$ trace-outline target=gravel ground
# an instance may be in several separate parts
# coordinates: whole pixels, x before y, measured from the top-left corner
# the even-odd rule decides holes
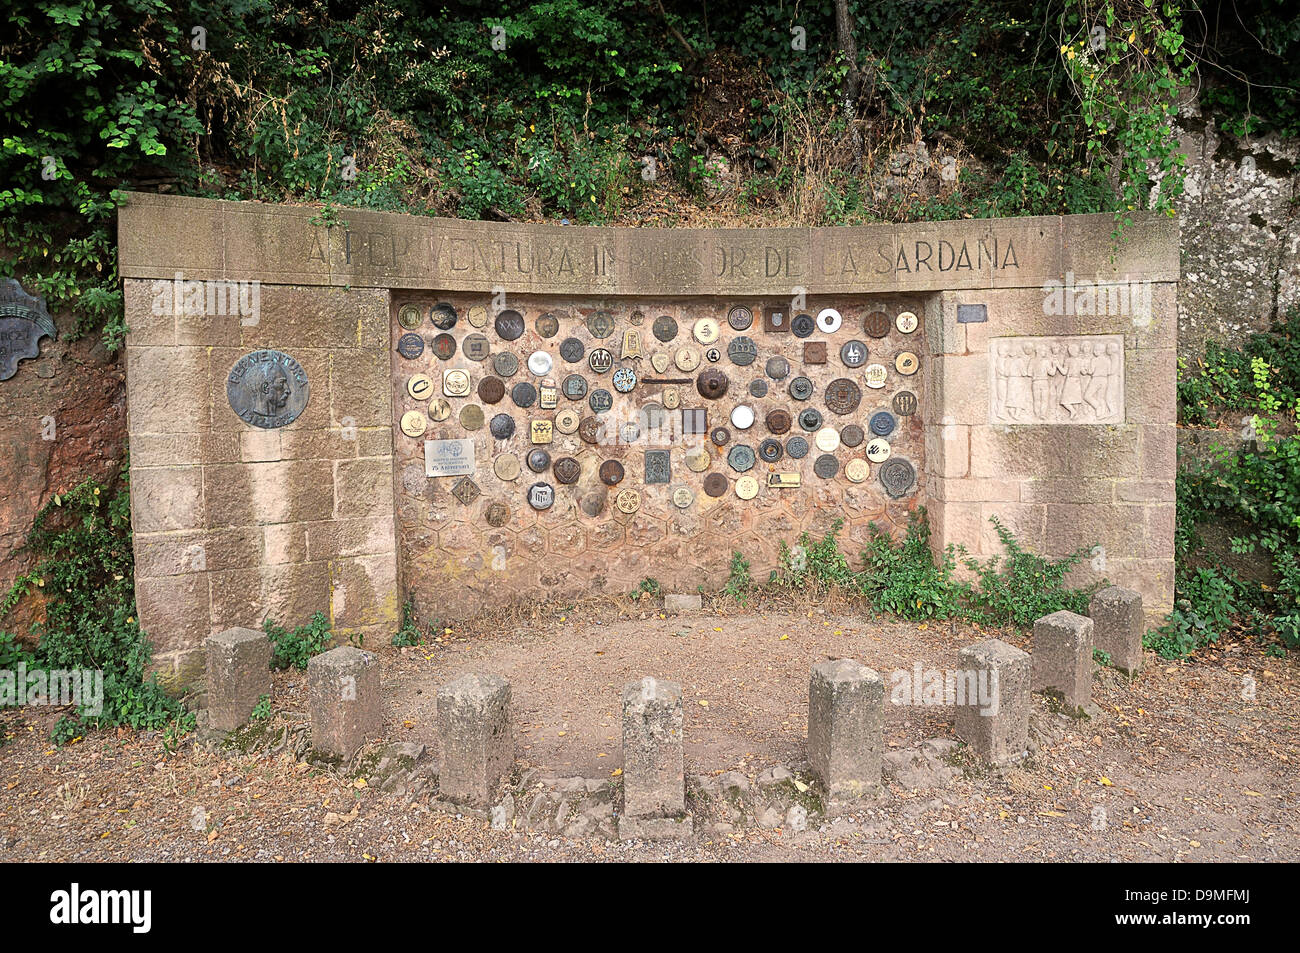
[[[1300,667],[1294,657],[1266,658],[1252,644],[1233,645],[1173,664],[1147,654],[1147,672],[1134,682],[1106,670],[1094,679],[1095,717],[1066,724],[1036,698],[1035,725],[1048,727],[1042,747],[1016,769],[962,776],[931,789],[907,790],[894,781],[880,803],[795,831],[784,829],[700,830],[690,842],[646,844],[493,829],[481,818],[442,813],[426,801],[380,792],[279,755],[216,754],[187,740],[174,752],[149,733],[102,733],[62,749],[47,741],[58,711],[28,708],[0,716],[8,741],[0,750],[0,860],[512,861],[1031,860],[1294,860],[1300,858],[1297,707]],[[432,743],[435,687],[461,671],[498,671],[513,682],[519,762],[555,776],[610,777],[620,766],[617,705],[621,685],[648,673],[684,684],[687,773],[717,775],[733,769],[752,778],[770,765],[802,761],[809,664],[825,657],[852,656],[885,673],[903,666],[950,667],[960,646],[995,634],[1027,649],[1024,636],[963,625],[869,620],[844,608],[775,606],[766,610],[714,609],[678,615],[602,603],[537,611],[524,627],[449,630],[431,647],[379,650],[384,664],[387,740]],[[927,738],[952,738],[952,709],[942,706],[886,707],[886,751],[911,749]],[[305,718],[305,675],[276,675],[276,717],[289,722]],[[1254,700],[1242,698],[1246,678],[1255,682]]]

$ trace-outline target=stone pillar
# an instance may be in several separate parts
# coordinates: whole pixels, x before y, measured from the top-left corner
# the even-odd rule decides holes
[[[350,759],[363,744],[381,736],[383,720],[381,688],[377,657],[373,653],[344,645],[314,657],[308,663],[308,681],[312,745],[316,752],[332,758]]]
[[[1108,654],[1114,667],[1131,675],[1140,672],[1143,667],[1143,652],[1142,639],[1145,629],[1142,595],[1135,591],[1115,586],[1100,589],[1091,599],[1089,613],[1093,623],[1093,634],[1095,647]]]
[[[685,810],[682,691],[679,683],[659,681],[648,677],[624,686],[622,714],[624,815],[630,817],[662,817],[682,814]]]
[[[511,772],[514,760],[513,735],[510,715],[511,689],[507,679],[496,675],[466,674],[439,688],[437,695],[437,725],[441,755],[439,780],[441,796],[448,800],[485,808],[492,802],[501,779]]]
[[[264,632],[246,628],[230,628],[206,639],[207,694],[209,726],[216,730],[230,732],[244,724],[263,695],[270,695],[272,688],[270,666],[272,646]]]
[[[821,780],[831,798],[856,798],[879,790],[881,777],[884,682],[877,672],[851,659],[822,661],[812,666],[809,686],[808,756],[813,771]]]
[[[983,761],[1001,764],[1018,759],[1027,749],[1030,684],[1030,655],[998,639],[991,639],[963,648],[959,654],[964,696],[959,698],[955,710],[955,731]]]
[[[1033,691],[1059,693],[1068,707],[1076,710],[1085,708],[1091,703],[1091,685],[1093,666],[1093,624],[1092,619],[1064,610],[1039,618],[1034,625],[1032,660],[1031,687]]]

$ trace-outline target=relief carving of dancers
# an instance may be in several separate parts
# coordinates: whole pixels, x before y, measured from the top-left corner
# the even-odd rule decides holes
[[[994,341],[990,350],[991,380],[991,418],[994,423],[1043,424],[1048,423],[1122,423],[1124,418],[1123,395],[1123,335],[1104,335],[1055,338],[1004,338]]]

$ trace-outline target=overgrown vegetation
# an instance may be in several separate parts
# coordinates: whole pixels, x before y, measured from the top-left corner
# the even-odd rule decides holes
[[[409,598],[403,603],[400,627],[391,640],[391,644],[396,647],[411,647],[420,644],[423,634],[416,618],[416,609],[413,599]]]
[[[309,621],[290,630],[286,629],[269,618],[264,621],[263,629],[272,644],[271,668],[278,670],[292,668],[305,671],[311,658],[327,650],[333,637],[332,624],[323,611],[316,611]]]

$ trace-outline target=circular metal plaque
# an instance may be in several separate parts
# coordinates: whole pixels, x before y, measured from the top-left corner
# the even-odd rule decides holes
[[[814,386],[812,382],[809,378],[802,376],[798,376],[793,379],[789,386],[789,394],[795,400],[803,401],[809,399],[812,395],[814,391]]]
[[[852,483],[862,483],[870,476],[870,467],[866,460],[859,458],[854,458],[847,463],[845,467],[845,475]]]
[[[879,474],[880,480],[889,496],[896,498],[906,495],[914,486],[916,478],[915,471],[911,463],[901,458],[897,458],[889,461],[879,468]]]
[[[686,486],[678,486],[672,492],[672,501],[679,509],[686,509],[693,503],[695,498],[692,490]]]
[[[734,306],[728,311],[727,320],[730,327],[737,331],[743,331],[748,329],[752,326],[754,318],[752,310],[745,306]]]
[[[840,437],[841,441],[846,447],[855,448],[862,444],[865,437],[865,433],[862,427],[855,424],[851,424],[844,427],[840,432]]]
[[[629,367],[620,367],[614,371],[612,378],[614,388],[617,392],[626,394],[630,392],[635,388],[637,381],[637,377],[634,370]]]
[[[477,362],[485,360],[490,354],[490,343],[486,335],[473,333],[466,336],[462,343],[462,352],[467,359]]]
[[[613,353],[607,349],[602,347],[593,349],[590,353],[588,360],[589,366],[593,373],[598,374],[603,374],[608,372],[612,368],[614,361]]]
[[[662,393],[663,406],[668,409],[674,410],[679,408],[681,399],[680,392],[676,386],[669,385],[663,388]]]
[[[470,308],[467,314],[467,321],[472,327],[481,329],[487,325],[488,319],[487,309],[482,306],[475,306]]]
[[[824,453],[816,459],[813,467],[815,475],[823,479],[831,479],[838,473],[839,465],[837,458],[832,453]]]
[[[547,351],[539,350],[534,352],[527,358],[527,365],[529,370],[534,376],[543,377],[551,372],[553,365],[553,360],[551,356]]]
[[[674,357],[674,363],[678,369],[685,372],[689,372],[695,370],[699,365],[701,361],[700,356],[693,348],[687,347],[679,348]]]
[[[603,438],[605,431],[604,425],[595,417],[587,417],[580,422],[578,430],[579,437],[586,443],[595,445]]]
[[[887,380],[887,369],[883,364],[875,363],[868,366],[864,373],[865,381],[868,387],[875,389],[883,388],[886,384]]]
[[[586,322],[587,328],[592,337],[598,339],[604,339],[613,333],[615,322],[612,313],[607,310],[598,310],[588,317]]]
[[[499,352],[493,358],[493,368],[498,375],[504,378],[511,378],[518,370],[518,359],[513,353],[507,352]]]
[[[469,374],[465,370],[455,369],[447,371],[443,374],[443,395],[449,397],[464,397],[470,393],[471,383]]]
[[[422,312],[418,306],[411,304],[406,304],[399,311],[398,318],[398,322],[400,326],[409,331],[417,329],[422,322],[423,318]]]
[[[693,335],[700,344],[707,345],[713,344],[718,339],[720,332],[719,324],[711,318],[701,318],[693,326]]]
[[[510,310],[504,310],[497,315],[494,324],[494,328],[497,335],[505,341],[514,341],[521,337],[525,329],[525,323],[523,317],[518,311]]]
[[[531,485],[527,492],[527,501],[534,510],[542,511],[548,509],[553,505],[555,496],[554,486],[544,481],[540,481]]]
[[[424,433],[427,427],[427,420],[423,412],[416,410],[412,410],[403,414],[400,420],[400,427],[403,433],[410,437],[419,437]]]
[[[489,430],[492,436],[498,440],[506,440],[513,436],[516,430],[516,425],[514,420],[510,415],[502,413],[494,416],[489,424]]]
[[[697,448],[687,452],[685,456],[685,461],[688,469],[694,472],[703,472],[708,469],[711,464],[711,457],[707,450],[701,448]]]
[[[846,415],[856,410],[860,403],[862,394],[861,388],[852,380],[847,378],[836,378],[827,387],[825,397],[827,407],[834,413],[841,415]]]
[[[561,390],[565,397],[571,400],[578,401],[587,396],[588,390],[588,385],[584,377],[579,374],[570,374],[563,379],[561,386]]]
[[[754,450],[747,445],[739,444],[732,447],[727,456],[728,465],[737,472],[746,472],[755,465],[756,457]]]
[[[603,484],[611,487],[616,485],[621,482],[625,474],[625,470],[621,462],[614,460],[605,460],[599,468],[599,478]]]
[[[503,481],[509,482],[517,479],[521,471],[520,465],[517,457],[511,454],[504,454],[499,456],[494,460],[493,469],[496,476]]]
[[[876,437],[869,441],[866,448],[867,459],[874,463],[882,463],[890,458],[892,449],[888,440],[881,437]]]
[[[619,431],[619,440],[625,444],[631,444],[636,442],[640,436],[640,429],[637,423],[633,422],[623,424]]]
[[[554,423],[556,429],[565,434],[575,433],[580,423],[580,418],[577,412],[570,408],[566,408],[557,412]]]
[[[494,501],[487,506],[484,513],[484,518],[488,525],[497,528],[505,525],[509,520],[511,516],[511,511],[508,505],[499,501]]]
[[[748,501],[753,499],[758,495],[759,489],[759,483],[753,476],[743,476],[737,480],[735,487],[736,494],[740,499]]]
[[[791,414],[783,409],[774,409],[767,414],[765,418],[765,423],[766,427],[770,433],[780,435],[787,433],[790,429],[792,422]]]
[[[868,314],[863,321],[863,332],[872,338],[883,338],[889,333],[892,323],[887,314],[882,311],[875,311]]]
[[[894,397],[892,401],[893,412],[899,416],[909,416],[914,414],[917,410],[918,402],[915,394],[909,391],[900,391]]]
[[[874,435],[881,437],[888,437],[894,430],[896,426],[896,422],[894,416],[887,411],[881,411],[872,415],[869,422],[869,428]]]
[[[714,498],[720,497],[726,493],[728,489],[729,483],[725,476],[718,472],[714,472],[707,475],[703,481],[703,487],[704,491],[709,497]]]
[[[432,421],[439,422],[446,420],[451,416],[451,406],[449,402],[441,397],[436,397],[429,401],[427,412],[429,417]]]
[[[800,428],[806,432],[813,432],[817,430],[822,426],[823,418],[819,411],[810,407],[801,411],[798,416],[798,421]]]
[[[724,427],[714,427],[710,433],[710,439],[715,446],[723,446],[729,442],[730,438],[730,431]]]
[[[757,359],[757,346],[753,339],[743,334],[732,339],[727,348],[727,354],[732,363],[741,366],[749,366]]]
[[[570,337],[563,340],[559,346],[559,352],[562,358],[568,363],[576,363],[582,360],[585,353],[585,347],[581,341],[574,337]]]
[[[477,388],[477,392],[479,399],[488,404],[496,404],[504,398],[505,392],[504,382],[500,378],[488,376],[482,379]]]
[[[579,500],[579,506],[583,513],[593,518],[600,515],[604,510],[608,492],[604,487],[595,487],[582,495]]]
[[[844,343],[841,348],[840,355],[841,362],[847,367],[855,369],[864,365],[869,355],[868,349],[864,342],[856,339]]]
[[[830,334],[834,333],[839,330],[842,324],[842,316],[838,310],[831,308],[827,308],[820,311],[817,316],[816,321],[818,327],[823,333]]]
[[[553,467],[553,471],[556,479],[560,484],[569,485],[576,483],[581,473],[581,465],[574,457],[563,457],[556,460]]]
[[[824,453],[832,453],[839,448],[840,442],[840,434],[832,427],[825,427],[817,432],[814,440],[816,447]]]
[[[536,320],[535,325],[535,329],[539,336],[546,340],[552,338],[559,332],[559,320],[555,314],[548,312],[539,316]]]
[[[455,355],[457,347],[457,342],[453,335],[446,333],[435,335],[431,343],[431,351],[440,360],[448,360]]]
[[[407,391],[410,397],[416,400],[427,400],[434,392],[434,386],[432,378],[426,374],[421,373],[410,376],[407,383]]]
[[[655,319],[652,325],[652,335],[662,343],[667,343],[673,340],[678,332],[678,325],[675,319],[667,315],[661,315]]]
[[[792,459],[801,459],[807,455],[810,449],[810,445],[804,437],[796,435],[787,440],[786,451]]]
[[[810,314],[802,313],[795,316],[791,322],[791,329],[796,338],[806,338],[812,335],[816,327],[814,319]]]
[[[771,464],[777,462],[784,453],[784,449],[780,441],[770,437],[763,440],[760,444],[758,450],[758,456],[763,462]]]
[[[895,368],[902,376],[910,376],[915,374],[919,368],[919,360],[916,354],[909,351],[905,351],[898,354],[895,359]]]
[[[408,360],[412,360],[421,356],[424,350],[424,341],[420,334],[414,333],[406,333],[400,337],[396,348],[399,355]]]
[[[484,413],[482,408],[477,405],[471,404],[463,407],[460,413],[459,418],[461,424],[466,430],[475,431],[482,428],[484,421]]]
[[[456,325],[459,316],[454,306],[447,302],[439,302],[432,307],[430,314],[431,323],[440,330],[449,331]]]
[[[716,347],[710,347],[705,350],[704,355],[705,359],[711,363],[718,363],[721,359],[721,351]]]
[[[730,418],[731,423],[739,430],[747,430],[752,426],[755,420],[755,415],[753,409],[746,405],[738,405],[731,411]]]
[[[601,388],[597,388],[590,393],[588,403],[593,412],[598,414],[607,412],[613,407],[613,396],[608,390]]]
[[[900,332],[906,334],[910,334],[914,332],[918,326],[919,321],[915,313],[908,311],[904,311],[899,313],[895,320],[895,325]]]
[[[630,488],[626,488],[618,492],[615,501],[616,508],[622,513],[627,514],[635,513],[639,508],[640,504],[640,495],[638,491]]]
[[[527,453],[526,458],[526,463],[529,469],[537,473],[544,472],[550,465],[551,460],[549,452],[541,448],[534,448]]]
[[[765,379],[757,379],[749,384],[749,393],[756,398],[761,398],[767,396],[769,389],[769,385]]]
[[[696,379],[696,388],[701,397],[708,399],[719,399],[725,395],[729,387],[729,379],[725,373],[715,368],[708,368],[700,373]]]
[[[765,366],[766,375],[773,380],[782,380],[788,376],[790,371],[790,366],[788,361],[783,357],[779,356],[775,356],[768,359]]]
[[[523,409],[533,406],[537,398],[537,392],[535,387],[530,382],[522,381],[513,386],[511,392],[511,397],[516,406]]]
[[[644,312],[638,309],[632,312],[629,317],[630,324],[636,327],[642,326],[645,317]]]

